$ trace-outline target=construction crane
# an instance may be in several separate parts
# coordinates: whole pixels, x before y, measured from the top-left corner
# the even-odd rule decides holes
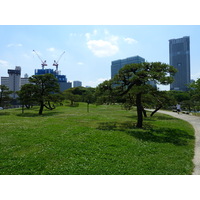
[[[53,66],[56,66],[56,72],[58,72],[58,63],[61,58],[65,52],[65,50],[60,56],[58,60],[56,60],[58,61],[54,60]]]
[[[42,69],[44,69],[44,66],[47,66],[46,61],[45,59],[44,62],[35,50],[33,50],[40,60],[41,60],[42,64],[40,65],[42,65]]]

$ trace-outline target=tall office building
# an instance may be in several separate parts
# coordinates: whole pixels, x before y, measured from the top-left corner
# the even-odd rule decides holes
[[[9,88],[10,91],[14,91],[13,92],[10,96],[15,99],[18,97],[16,93],[18,91],[19,91],[24,84],[28,84],[29,82],[28,76],[29,75],[25,74],[24,78],[21,78],[21,67],[17,66],[16,67],[13,71],[13,69],[8,69],[8,71],[9,77],[1,77],[1,85],[4,85]]]
[[[9,80],[9,90],[12,91],[13,91],[12,95],[12,99],[13,98],[15,99],[17,96],[16,92],[20,90],[21,82],[21,67],[17,66],[16,66],[15,70],[9,69],[8,68]]]
[[[134,64],[141,63],[145,62],[145,59],[139,56],[132,56],[134,57],[129,57],[125,59],[121,59],[113,61],[112,60],[111,67],[111,78],[113,78],[119,71],[119,70],[127,64]],[[148,85],[149,84],[154,87],[158,87],[157,86],[155,81],[148,81]]]
[[[174,66],[178,71],[175,75],[174,77],[174,81],[170,86],[170,90],[185,91],[187,90],[187,84],[191,83],[190,82],[190,40],[189,36],[186,36],[182,38],[174,39],[169,40],[169,59],[170,65]]]
[[[121,59],[113,61],[112,60],[111,67],[111,78],[112,78],[118,73],[121,68],[127,64],[140,63],[145,62],[145,59],[139,56],[132,56],[134,57],[129,57],[125,59]]]
[[[73,81],[73,87],[81,87],[82,86],[82,82],[80,81]]]

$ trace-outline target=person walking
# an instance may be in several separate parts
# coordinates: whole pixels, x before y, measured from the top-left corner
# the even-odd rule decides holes
[[[181,107],[179,103],[178,105],[177,103],[176,108],[178,115],[181,110]]]

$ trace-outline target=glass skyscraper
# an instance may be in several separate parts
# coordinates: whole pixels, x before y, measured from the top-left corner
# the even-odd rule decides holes
[[[175,75],[174,77],[174,81],[170,86],[170,90],[185,91],[187,90],[187,86],[190,82],[190,40],[189,36],[185,36],[185,37],[177,39],[173,39],[169,40],[169,59],[170,65],[174,66],[178,71]]]
[[[118,73],[121,68],[127,64],[140,63],[145,62],[145,59],[139,56],[132,56],[134,57],[129,57],[125,59],[121,59],[113,61],[112,60],[111,67],[111,78],[112,78]]]

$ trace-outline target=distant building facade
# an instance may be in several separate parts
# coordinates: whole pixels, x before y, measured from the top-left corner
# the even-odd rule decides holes
[[[81,87],[82,86],[82,82],[80,81],[73,81],[73,87]]]
[[[111,78],[113,78],[119,71],[119,70],[127,64],[134,64],[141,63],[145,62],[145,59],[139,56],[132,56],[134,57],[129,57],[125,59],[121,59],[117,60],[111,62]],[[148,81],[148,84],[152,85],[153,87],[157,87],[155,81]]]
[[[9,88],[9,90],[14,92],[16,94],[11,95],[12,98],[16,98],[17,97],[16,92],[17,91],[19,91],[23,85],[30,83],[29,80],[27,73],[26,75],[25,73],[24,78],[21,78],[21,67],[18,66],[14,69],[16,70],[9,69],[8,71],[9,77],[1,77],[1,85],[4,85]]]
[[[29,84],[30,83],[29,80],[28,74],[25,74],[23,79],[22,77],[21,80],[21,87],[26,84]]]
[[[190,40],[189,36],[184,36],[186,37],[175,39],[173,39],[169,40],[169,61],[170,65],[171,65],[179,71],[174,75],[174,81],[170,86],[170,90],[185,91],[188,89],[186,84],[190,84],[191,80],[190,79]]]
[[[25,80],[22,80],[21,75],[21,68],[20,66],[16,66],[15,69],[8,69],[8,73],[9,77],[1,77],[1,85],[4,85],[8,87],[10,91],[14,91],[13,92],[10,96],[14,99],[16,99],[18,97],[16,93],[18,91],[21,89],[22,83],[24,83]],[[26,80],[27,82],[27,79]]]
[[[54,78],[57,78],[61,93],[62,91],[63,93],[63,91],[68,89],[72,87],[72,83],[71,82],[67,82],[67,79],[65,75],[61,75],[60,72],[56,71],[58,70],[48,69],[36,69],[35,71],[35,75],[51,74],[52,74],[56,77]]]
[[[134,57],[129,57],[125,59],[121,59],[117,60],[111,62],[111,78],[113,78],[119,71],[119,70],[127,64],[140,63],[145,62],[145,59],[139,56],[132,56]]]
[[[1,85],[4,85],[9,88],[9,77],[1,77]]]

